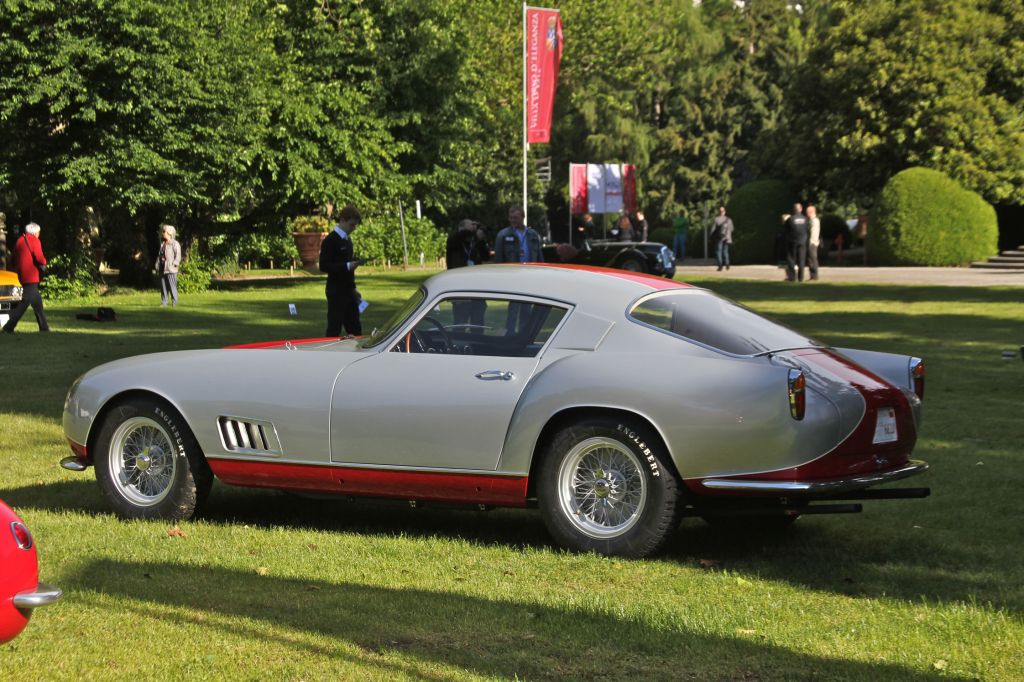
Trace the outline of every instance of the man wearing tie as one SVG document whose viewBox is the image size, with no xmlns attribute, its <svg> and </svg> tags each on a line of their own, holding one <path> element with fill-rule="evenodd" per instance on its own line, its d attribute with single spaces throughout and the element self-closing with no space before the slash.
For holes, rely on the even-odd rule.
<svg viewBox="0 0 1024 682">
<path fill-rule="evenodd" d="M 350 205 L 342 209 L 339 222 L 322 242 L 319 257 L 319 270 L 327 274 L 326 293 L 328 311 L 325 337 L 339 337 L 343 326 L 347 334 L 357 336 L 362 334 L 359 306 L 361 296 L 356 289 L 354 273 L 359 264 L 358 259 L 354 259 L 351 235 L 361 221 L 361 217 L 357 209 Z"/>
</svg>

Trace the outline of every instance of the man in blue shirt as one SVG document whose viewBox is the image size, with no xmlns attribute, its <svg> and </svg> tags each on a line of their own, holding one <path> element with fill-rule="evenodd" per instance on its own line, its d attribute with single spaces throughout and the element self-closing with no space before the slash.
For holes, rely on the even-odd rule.
<svg viewBox="0 0 1024 682">
<path fill-rule="evenodd" d="M 521 206 L 512 206 L 508 213 L 510 225 L 498 233 L 495 244 L 495 255 L 494 262 L 501 263 L 518 263 L 543 262 L 540 235 L 534 230 L 526 226 L 524 222 L 524 214 Z"/>
</svg>

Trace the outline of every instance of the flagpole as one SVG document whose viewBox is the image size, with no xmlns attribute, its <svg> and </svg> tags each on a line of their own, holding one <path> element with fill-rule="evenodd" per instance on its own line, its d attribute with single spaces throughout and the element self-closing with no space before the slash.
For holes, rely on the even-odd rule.
<svg viewBox="0 0 1024 682">
<path fill-rule="evenodd" d="M 527 5 L 524 1 L 522 8 L 523 41 L 522 58 L 523 84 L 523 95 L 522 99 L 523 109 L 523 196 L 522 201 L 524 217 L 524 223 L 527 218 L 528 194 L 528 153 L 527 130 L 527 23 Z"/>
</svg>

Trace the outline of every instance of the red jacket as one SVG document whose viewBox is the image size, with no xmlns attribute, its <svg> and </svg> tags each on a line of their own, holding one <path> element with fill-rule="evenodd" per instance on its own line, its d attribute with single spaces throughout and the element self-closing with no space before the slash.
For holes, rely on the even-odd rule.
<svg viewBox="0 0 1024 682">
<path fill-rule="evenodd" d="M 39 283 L 40 275 L 36 264 L 45 266 L 47 262 L 43 253 L 40 241 L 36 236 L 26 233 L 18 238 L 13 253 L 13 267 L 22 285 Z"/>
</svg>

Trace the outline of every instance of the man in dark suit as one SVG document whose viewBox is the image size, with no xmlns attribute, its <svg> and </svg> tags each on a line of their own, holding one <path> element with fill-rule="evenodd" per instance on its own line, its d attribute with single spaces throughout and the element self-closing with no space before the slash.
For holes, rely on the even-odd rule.
<svg viewBox="0 0 1024 682">
<path fill-rule="evenodd" d="M 786 221 L 784 230 L 787 246 L 787 281 L 803 281 L 806 262 L 807 247 L 809 235 L 810 222 L 804 214 L 802 205 L 798 203 L 794 205 L 794 211 Z"/>
<path fill-rule="evenodd" d="M 357 209 L 350 205 L 342 209 L 338 223 L 322 242 L 319 257 L 319 270 L 327 274 L 326 293 L 328 311 L 325 337 L 340 337 L 343 326 L 347 334 L 357 336 L 362 334 L 359 306 L 362 297 L 356 289 L 354 273 L 360 262 L 354 255 L 351 235 L 361 222 L 361 217 Z"/>
</svg>

